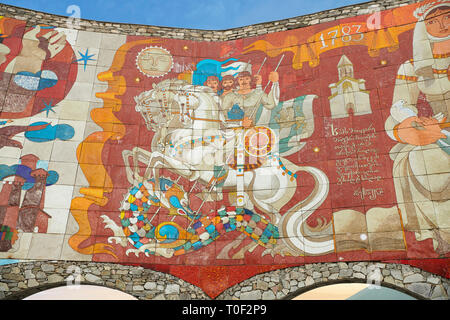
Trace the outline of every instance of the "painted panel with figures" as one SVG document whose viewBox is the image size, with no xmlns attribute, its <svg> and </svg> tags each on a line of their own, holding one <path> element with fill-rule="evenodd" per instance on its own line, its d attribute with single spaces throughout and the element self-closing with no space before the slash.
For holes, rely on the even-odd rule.
<svg viewBox="0 0 450 320">
<path fill-rule="evenodd" d="M 0 259 L 41 259 L 108 262 L 139 265 L 173 274 L 204 289 L 213 298 L 227 288 L 258 273 L 313 262 L 366 261 L 393 261 L 412 264 L 421 259 L 430 259 L 447 278 L 450 249 L 450 193 L 449 122 L 450 2 L 440 0 L 422 2 L 372 14 L 347 18 L 298 29 L 230 41 L 207 42 L 101 33 L 44 25 L 29 26 L 24 21 L 1 16 L 0 20 Z"/>
</svg>

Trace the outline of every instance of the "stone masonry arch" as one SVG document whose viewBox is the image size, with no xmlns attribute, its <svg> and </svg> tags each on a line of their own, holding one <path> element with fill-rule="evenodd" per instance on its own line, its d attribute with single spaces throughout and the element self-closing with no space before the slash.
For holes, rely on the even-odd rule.
<svg viewBox="0 0 450 320">
<path fill-rule="evenodd" d="M 332 280 L 324 281 L 315 283 L 312 285 L 301 288 L 294 292 L 287 295 L 283 300 L 290 300 L 312 290 L 323 287 L 339 284 L 349 284 L 368 283 L 362 279 L 354 278 L 342 278 L 344 279 Z M 373 286 L 376 291 L 376 286 L 389 288 L 406 294 L 416 299 L 421 300 L 426 300 L 425 297 L 414 292 L 404 288 L 387 282 L 382 281 L 378 284 Z"/>
<path fill-rule="evenodd" d="M 80 280 L 79 284 L 103 286 L 127 293 L 139 299 L 152 299 L 161 300 L 181 299 L 185 300 L 196 299 L 210 299 L 207 295 L 200 289 L 172 275 L 143 268 L 144 267 L 129 266 L 110 263 L 76 262 L 68 261 L 27 261 L 0 267 L 0 299 L 21 299 L 25 297 L 44 290 L 74 283 L 74 276 L 79 269 Z"/>
<path fill-rule="evenodd" d="M 265 300 L 276 299 L 291 299 L 300 294 L 318 287 L 339 283 L 372 283 L 398 290 L 419 299 L 440 299 L 447 300 L 450 293 L 449 280 L 445 278 L 408 265 L 371 262 L 340 262 L 336 263 L 316 263 L 282 269 L 257 275 L 242 282 L 226 290 L 216 299 L 261 299 Z M 372 281 L 373 270 L 378 271 L 381 277 L 379 284 Z"/>
<path fill-rule="evenodd" d="M 450 293 L 449 280 L 439 276 L 408 265 L 371 262 L 340 262 L 336 263 L 316 263 L 282 269 L 259 274 L 233 286 L 221 293 L 216 300 L 261 300 L 290 299 L 302 293 L 321 286 L 339 283 L 372 283 L 398 290 L 419 299 L 433 299 L 447 300 Z M 106 287 L 127 293 L 140 299 L 171 300 L 211 300 L 200 288 L 172 275 L 136 266 L 131 266 L 108 263 L 79 262 L 69 261 L 26 261 L 0 267 L 0 299 L 22 299 L 40 291 L 66 285 L 68 281 L 73 284 L 74 270 L 79 270 L 80 284 L 87 284 Z M 379 284 L 372 281 L 370 274 L 374 271 L 381 276 Z"/>
<path fill-rule="evenodd" d="M 19 291 L 13 293 L 4 298 L 4 300 L 22 300 L 40 292 L 46 291 L 52 289 L 62 287 L 66 287 L 68 282 L 64 281 L 63 282 L 47 283 Z M 124 293 L 128 293 L 116 287 L 109 286 L 102 284 L 95 284 L 96 287 L 99 287 L 111 289 Z M 84 281 L 76 285 L 82 286 L 90 285 L 90 286 L 94 285 L 93 283 Z M 72 287 L 77 287 L 75 285 Z"/>
</svg>

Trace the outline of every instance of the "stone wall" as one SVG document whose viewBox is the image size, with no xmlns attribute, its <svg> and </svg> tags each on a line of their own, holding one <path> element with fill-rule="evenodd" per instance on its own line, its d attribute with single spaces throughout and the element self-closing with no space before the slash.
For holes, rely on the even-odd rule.
<svg viewBox="0 0 450 320">
<path fill-rule="evenodd" d="M 419 299 L 447 300 L 450 294 L 450 284 L 449 280 L 408 265 L 383 263 L 362 262 L 317 263 L 298 267 L 292 267 L 259 274 L 240 283 L 226 290 L 215 299 L 220 300 L 262 300 L 289 299 L 314 288 L 324 285 L 349 282 L 356 283 L 368 283 L 392 288 L 403 292 Z M 65 261 L 28 261 L 0 267 L 0 298 L 9 299 L 19 299 L 49 288 L 74 283 L 74 266 L 79 267 L 79 283 L 104 286 L 128 293 L 140 299 L 163 300 L 195 300 L 210 299 L 201 289 L 171 275 L 140 267 L 103 263 L 85 263 Z M 380 273 L 377 281 L 371 281 L 374 270 Z"/>
<path fill-rule="evenodd" d="M 413 3 L 419 2 L 419 0 L 378 0 L 374 1 L 366 2 L 356 5 L 348 6 L 297 17 L 224 30 L 208 30 L 177 28 L 129 24 L 125 24 L 110 22 L 105 22 L 81 19 L 80 24 L 74 26 L 75 29 L 96 32 L 102 32 L 116 34 L 147 36 L 166 38 L 205 41 L 225 41 L 262 35 L 270 33 L 289 30 L 309 26 L 344 18 L 368 14 L 374 12 L 398 7 Z M 9 17 L 21 20 L 26 20 L 28 25 L 35 25 L 39 23 L 62 27 L 66 27 L 68 22 L 68 17 L 61 16 L 0 4 L 0 14 Z"/>
<path fill-rule="evenodd" d="M 165 299 L 169 300 L 188 299 L 209 299 L 206 295 L 197 287 L 171 275 L 139 267 L 114 264 L 96 263 L 91 263 L 47 261 L 29 261 L 0 267 L 0 298 L 7 298 L 14 295 L 14 300 L 20 296 L 29 295 L 55 286 L 66 285 L 68 281 L 72 283 L 100 285 L 116 289 L 130 294 L 141 299 Z"/>
</svg>

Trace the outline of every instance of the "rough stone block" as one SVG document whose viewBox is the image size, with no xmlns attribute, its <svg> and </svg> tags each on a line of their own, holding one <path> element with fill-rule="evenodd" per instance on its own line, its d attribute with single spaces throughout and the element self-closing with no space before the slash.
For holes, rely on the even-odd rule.
<svg viewBox="0 0 450 320">
<path fill-rule="evenodd" d="M 425 278 L 420 274 L 411 274 L 413 275 L 406 276 L 403 281 L 405 284 L 412 283 L 421 282 L 425 281 Z"/>
<path fill-rule="evenodd" d="M 262 298 L 262 292 L 259 290 L 254 290 L 252 291 L 241 293 L 240 298 L 240 300 L 261 300 Z"/>
<path fill-rule="evenodd" d="M 179 294 L 180 292 L 180 286 L 177 284 L 168 284 L 165 289 L 164 293 L 167 294 Z"/>
<path fill-rule="evenodd" d="M 407 284 L 406 287 L 409 290 L 426 298 L 429 298 L 431 293 L 431 284 L 427 283 L 413 283 L 411 284 Z"/>
</svg>

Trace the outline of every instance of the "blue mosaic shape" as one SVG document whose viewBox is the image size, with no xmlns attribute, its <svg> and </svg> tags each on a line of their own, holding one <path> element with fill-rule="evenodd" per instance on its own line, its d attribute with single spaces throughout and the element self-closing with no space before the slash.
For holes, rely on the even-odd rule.
<svg viewBox="0 0 450 320">
<path fill-rule="evenodd" d="M 200 241 L 198 241 L 192 244 L 194 250 L 197 250 L 203 247 L 203 243 Z"/>
<path fill-rule="evenodd" d="M 214 230 L 211 234 L 211 238 L 215 239 L 219 237 L 220 235 L 220 233 L 216 230 Z"/>
<path fill-rule="evenodd" d="M 203 224 L 199 221 L 195 222 L 197 223 L 194 223 L 192 227 L 195 229 L 197 229 L 201 227 L 202 225 Z"/>
<path fill-rule="evenodd" d="M 260 241 L 264 243 L 268 243 L 269 242 L 269 238 L 265 235 L 263 233 L 259 239 Z"/>
<path fill-rule="evenodd" d="M 45 70 L 33 73 L 26 71 L 21 71 L 16 74 L 13 79 L 16 84 L 21 87 L 27 90 L 34 91 L 38 91 L 55 86 L 58 80 L 57 75 L 52 71 L 48 70 Z"/>
<path fill-rule="evenodd" d="M 263 235 L 267 237 L 271 237 L 272 235 L 272 231 L 271 233 L 267 227 L 263 232 L 262 236 Z"/>
<path fill-rule="evenodd" d="M 234 104 L 232 108 L 227 112 L 227 115 L 230 120 L 240 120 L 244 118 L 244 114 L 245 114 L 238 104 Z"/>
<path fill-rule="evenodd" d="M 208 225 L 206 228 L 205 226 L 206 231 L 210 234 L 215 231 L 215 226 L 212 224 Z"/>
<path fill-rule="evenodd" d="M 132 233 L 129 237 L 132 241 L 136 242 L 139 241 L 140 238 L 138 234 L 136 233 Z"/>
</svg>

